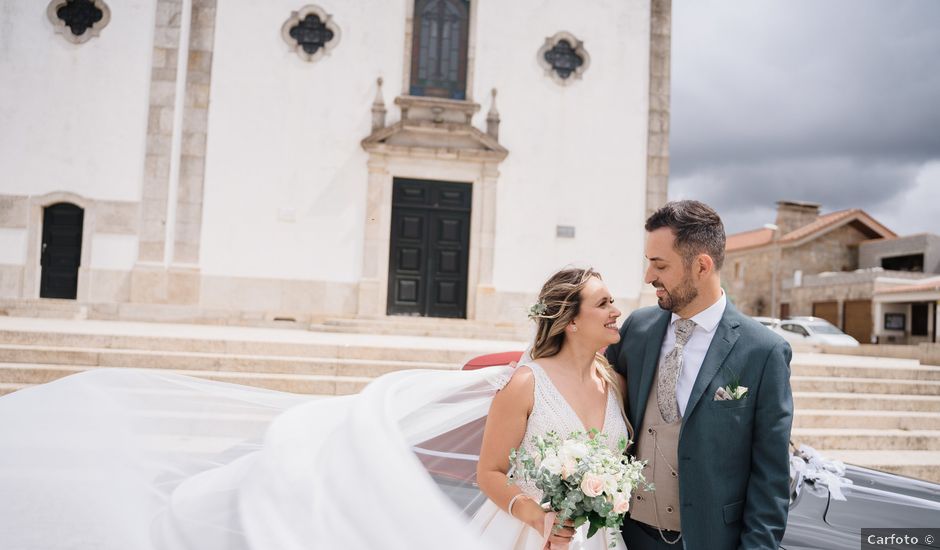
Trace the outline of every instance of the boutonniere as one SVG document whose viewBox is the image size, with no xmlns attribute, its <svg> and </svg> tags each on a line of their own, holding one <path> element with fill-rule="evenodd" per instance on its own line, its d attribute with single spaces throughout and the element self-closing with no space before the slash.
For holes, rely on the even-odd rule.
<svg viewBox="0 0 940 550">
<path fill-rule="evenodd" d="M 748 391 L 748 387 L 740 385 L 740 380 L 738 376 L 733 373 L 730 369 L 725 368 L 731 375 L 729 384 L 723 387 L 719 387 L 715 395 L 714 400 L 739 400 L 745 397 Z"/>
</svg>

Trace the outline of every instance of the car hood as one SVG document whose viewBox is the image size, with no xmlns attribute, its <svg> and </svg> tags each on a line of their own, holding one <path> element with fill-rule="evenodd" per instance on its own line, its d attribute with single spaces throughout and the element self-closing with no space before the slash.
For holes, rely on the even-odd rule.
<svg viewBox="0 0 940 550">
<path fill-rule="evenodd" d="M 829 503 L 825 516 L 826 523 L 840 529 L 858 530 L 864 527 L 871 527 L 873 518 L 877 518 L 878 524 L 887 526 L 934 527 L 940 514 L 940 485 L 920 480 L 847 465 L 845 477 L 852 480 L 852 485 L 843 485 L 841 489 L 847 500 L 837 500 L 830 496 Z"/>
<path fill-rule="evenodd" d="M 791 474 L 794 494 L 781 550 L 858 550 L 860 530 L 865 527 L 933 527 L 940 516 L 940 485 L 930 482 L 841 463 L 827 459 L 813 448 L 803 445 L 791 458 Z"/>
<path fill-rule="evenodd" d="M 845 477 L 851 480 L 856 487 L 864 487 L 906 495 L 933 502 L 940 506 L 940 484 L 928 481 L 852 465 L 846 465 Z"/>
<path fill-rule="evenodd" d="M 837 346 L 859 346 L 859 342 L 851 336 L 847 335 L 823 334 L 815 334 L 814 339 L 823 344 Z"/>
</svg>

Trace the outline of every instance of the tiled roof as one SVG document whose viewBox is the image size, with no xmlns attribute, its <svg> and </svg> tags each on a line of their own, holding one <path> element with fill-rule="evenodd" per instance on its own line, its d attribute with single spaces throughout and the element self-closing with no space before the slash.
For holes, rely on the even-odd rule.
<svg viewBox="0 0 940 550">
<path fill-rule="evenodd" d="M 814 221 L 782 236 L 779 241 L 784 244 L 795 242 L 811 236 L 817 233 L 851 218 L 856 217 L 861 221 L 886 237 L 897 237 L 895 233 L 885 227 L 861 209 L 853 208 L 829 213 L 821 216 Z M 773 243 L 773 230 L 762 228 L 727 236 L 726 251 L 733 251 L 766 245 Z"/>
<path fill-rule="evenodd" d="M 901 285 L 887 288 L 876 291 L 876 294 L 888 294 L 914 292 L 923 292 L 940 291 L 940 278 L 932 278 L 918 284 L 906 285 Z"/>
<path fill-rule="evenodd" d="M 773 238 L 773 233 L 772 229 L 763 228 L 730 235 L 726 238 L 726 251 L 731 251 L 765 245 L 771 243 Z"/>
<path fill-rule="evenodd" d="M 859 209 L 847 209 L 823 215 L 818 218 L 813 222 L 801 227 L 786 234 L 781 237 L 781 241 L 787 242 L 799 240 L 803 238 L 837 223 L 858 213 L 864 213 Z"/>
</svg>

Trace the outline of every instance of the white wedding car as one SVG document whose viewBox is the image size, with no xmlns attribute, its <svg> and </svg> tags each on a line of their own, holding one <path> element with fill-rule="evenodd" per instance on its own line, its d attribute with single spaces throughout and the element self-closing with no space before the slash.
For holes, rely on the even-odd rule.
<svg viewBox="0 0 940 550">
<path fill-rule="evenodd" d="M 836 326 L 821 318 L 805 316 L 807 317 L 793 317 L 779 321 L 772 329 L 780 334 L 788 341 L 792 343 L 818 344 L 836 346 L 856 347 L 860 345 L 856 339 L 842 331 Z"/>
</svg>

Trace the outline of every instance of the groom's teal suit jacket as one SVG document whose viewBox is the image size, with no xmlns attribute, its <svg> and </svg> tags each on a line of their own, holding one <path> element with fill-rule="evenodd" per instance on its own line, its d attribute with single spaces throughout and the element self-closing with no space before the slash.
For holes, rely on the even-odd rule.
<svg viewBox="0 0 940 550">
<path fill-rule="evenodd" d="M 788 450 L 793 410 L 792 394 L 789 380 L 791 349 L 785 340 L 759 323 L 739 312 L 729 301 L 703 362 L 686 407 L 678 443 L 679 496 L 681 511 L 681 528 L 686 550 L 777 549 L 785 529 L 789 502 L 789 469 Z M 618 372 L 626 377 L 628 389 L 625 406 L 632 425 L 639 431 L 654 380 L 663 339 L 671 319 L 671 313 L 655 306 L 637 310 L 623 323 L 620 343 L 607 348 L 607 358 Z M 741 400 L 714 401 L 716 391 L 732 382 L 736 376 L 749 391 Z"/>
</svg>

